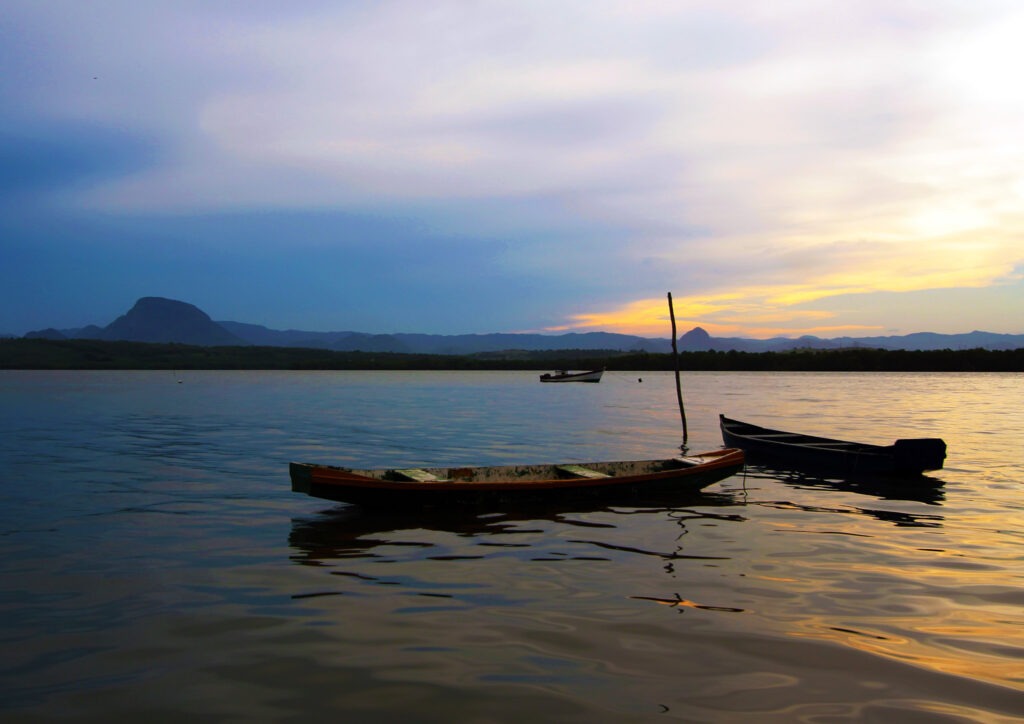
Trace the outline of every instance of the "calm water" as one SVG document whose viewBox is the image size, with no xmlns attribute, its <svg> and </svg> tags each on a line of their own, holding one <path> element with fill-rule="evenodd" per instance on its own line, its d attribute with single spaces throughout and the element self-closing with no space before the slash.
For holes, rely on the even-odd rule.
<svg viewBox="0 0 1024 724">
<path fill-rule="evenodd" d="M 291 493 L 286 464 L 290 459 L 373 467 L 656 457 L 674 452 L 681 433 L 671 374 L 608 373 L 600 385 L 540 385 L 531 373 L 0 372 L 0 713 L 5 721 L 311 721 L 478 722 L 549 721 L 1017 721 L 1024 715 L 1024 477 L 1024 374 L 932 374 L 696 373 L 683 378 L 692 451 L 719 448 L 718 412 L 803 431 L 887 443 L 900 436 L 942 436 L 950 446 L 947 466 L 924 485 L 901 488 L 804 478 L 751 469 L 667 508 L 569 509 L 377 516 Z"/>
</svg>

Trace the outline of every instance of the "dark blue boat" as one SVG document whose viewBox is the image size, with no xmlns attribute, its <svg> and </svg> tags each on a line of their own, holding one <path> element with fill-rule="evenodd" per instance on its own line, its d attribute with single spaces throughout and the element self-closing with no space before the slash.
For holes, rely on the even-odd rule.
<svg viewBox="0 0 1024 724">
<path fill-rule="evenodd" d="M 892 445 L 884 446 L 838 440 L 772 429 L 728 418 L 720 414 L 720 424 L 723 440 L 726 446 L 743 449 L 751 463 L 760 461 L 791 469 L 808 469 L 842 475 L 870 475 L 917 476 L 928 470 L 942 469 L 946 455 L 946 443 L 938 438 L 899 439 Z"/>
</svg>

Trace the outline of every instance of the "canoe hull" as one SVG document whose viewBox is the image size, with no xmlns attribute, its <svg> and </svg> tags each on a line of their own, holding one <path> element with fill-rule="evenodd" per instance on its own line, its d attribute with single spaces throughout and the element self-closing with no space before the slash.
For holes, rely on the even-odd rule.
<svg viewBox="0 0 1024 724">
<path fill-rule="evenodd" d="M 850 442 L 771 429 L 720 416 L 720 426 L 723 440 L 726 445 L 743 449 L 752 462 L 763 461 L 788 467 L 850 475 L 920 476 L 924 471 L 942 469 L 946 453 L 946 444 L 939 438 L 902 439 L 889 446 Z"/>
<path fill-rule="evenodd" d="M 591 500 L 631 502 L 652 494 L 696 492 L 741 470 L 744 463 L 743 451 L 726 449 L 687 457 L 662 460 L 605 462 L 565 466 L 537 465 L 419 469 L 437 480 L 400 480 L 396 470 L 358 470 L 306 463 L 291 463 L 290 470 L 293 491 L 328 500 L 368 506 L 422 506 L 534 502 L 565 502 Z M 565 468 L 582 469 L 596 473 L 598 477 L 584 477 L 559 471 Z"/>
</svg>

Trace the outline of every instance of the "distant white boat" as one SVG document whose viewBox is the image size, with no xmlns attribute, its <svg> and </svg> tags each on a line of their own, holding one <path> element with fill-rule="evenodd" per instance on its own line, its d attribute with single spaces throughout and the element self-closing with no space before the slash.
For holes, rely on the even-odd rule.
<svg viewBox="0 0 1024 724">
<path fill-rule="evenodd" d="M 564 370 L 558 370 L 554 374 L 546 373 L 540 376 L 540 382 L 585 382 L 596 383 L 600 382 L 604 369 L 571 373 Z"/>
</svg>

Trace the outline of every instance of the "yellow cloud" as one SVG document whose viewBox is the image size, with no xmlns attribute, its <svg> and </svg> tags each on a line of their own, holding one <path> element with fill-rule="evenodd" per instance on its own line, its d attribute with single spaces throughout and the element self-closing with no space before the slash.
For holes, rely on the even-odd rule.
<svg viewBox="0 0 1024 724">
<path fill-rule="evenodd" d="M 878 292 L 898 293 L 951 288 L 980 288 L 1020 277 L 1014 270 L 1015 258 L 1006 258 L 1006 241 L 993 231 L 991 239 L 976 238 L 969 232 L 909 241 L 880 241 L 817 249 L 800 239 L 781 240 L 779 248 L 803 248 L 807 251 L 792 254 L 804 267 L 786 270 L 786 275 L 809 280 L 793 283 L 740 285 L 706 294 L 674 295 L 674 307 L 679 334 L 699 325 L 714 336 L 740 336 L 758 338 L 775 336 L 840 335 L 880 331 L 881 325 L 852 324 L 823 309 L 805 308 L 815 302 L 835 297 Z M 666 298 L 657 297 L 635 300 L 615 308 L 573 315 L 566 323 L 549 331 L 596 330 L 660 337 L 669 336 L 671 329 Z"/>
<path fill-rule="evenodd" d="M 667 298 L 651 298 L 633 301 L 613 310 L 573 315 L 567 324 L 551 328 L 547 331 L 584 330 L 596 330 L 641 335 L 670 336 L 671 324 Z M 727 293 L 709 297 L 672 297 L 678 331 L 685 331 L 699 324 L 704 324 L 700 320 L 728 312 L 741 302 L 741 296 L 735 293 Z"/>
<path fill-rule="evenodd" d="M 674 297 L 673 302 L 679 335 L 699 325 L 713 336 L 741 336 L 757 338 L 829 334 L 837 336 L 859 332 L 875 331 L 879 328 L 861 325 L 826 323 L 833 317 L 833 313 L 817 310 L 801 310 L 787 309 L 769 300 L 764 290 L 755 290 L 731 292 L 710 297 Z M 617 309 L 575 315 L 564 325 L 548 328 L 551 332 L 578 331 L 605 331 L 656 337 L 670 337 L 671 326 L 666 299 L 644 299 L 628 303 Z"/>
</svg>

